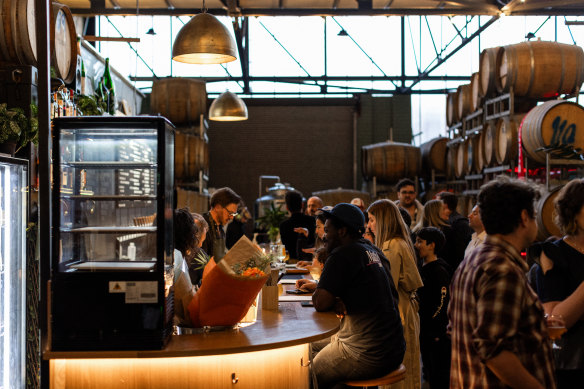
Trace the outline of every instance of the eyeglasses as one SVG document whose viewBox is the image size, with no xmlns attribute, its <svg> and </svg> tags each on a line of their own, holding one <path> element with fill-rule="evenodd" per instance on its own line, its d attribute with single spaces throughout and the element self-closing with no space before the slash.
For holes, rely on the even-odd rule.
<svg viewBox="0 0 584 389">
<path fill-rule="evenodd" d="M 236 217 L 238 214 L 237 209 L 236 211 L 232 211 L 227 208 L 224 207 L 223 209 L 227 212 L 228 215 L 232 217 Z"/>
<path fill-rule="evenodd" d="M 400 194 L 407 195 L 412 195 L 416 193 L 415 191 L 401 191 Z"/>
</svg>

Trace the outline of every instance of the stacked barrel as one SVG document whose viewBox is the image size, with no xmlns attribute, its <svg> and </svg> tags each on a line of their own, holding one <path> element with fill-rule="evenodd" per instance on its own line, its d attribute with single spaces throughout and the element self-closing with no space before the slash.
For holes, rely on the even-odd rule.
<svg viewBox="0 0 584 389">
<path fill-rule="evenodd" d="M 413 179 L 420 174 L 422 165 L 421 152 L 420 148 L 410 144 L 390 141 L 363 146 L 361 150 L 361 161 L 363 178 L 367 181 L 373 181 L 374 178 L 377 184 L 395 185 L 400 179 L 405 178 Z M 393 192 L 392 187 L 386 192 Z"/>
<path fill-rule="evenodd" d="M 446 118 L 451 129 L 460 129 L 448 143 L 447 162 L 451 178 L 464 179 L 470 174 L 485 172 L 485 168 L 493 168 L 506 165 L 511 168 L 525 162 L 529 168 L 546 166 L 546 153 L 550 158 L 551 168 L 568 165 L 568 159 L 580 159 L 584 148 L 584 106 L 559 98 L 577 96 L 584 80 L 584 52 L 580 46 L 544 41 L 529 41 L 511 45 L 486 49 L 481 53 L 479 72 L 472 75 L 470 84 L 461 86 L 447 97 Z M 538 238 L 542 240 L 551 235 L 562 235 L 553 221 L 553 201 L 561 187 L 555 187 L 542 196 L 537 208 L 539 233 Z"/>
<path fill-rule="evenodd" d="M 467 174 L 479 173 L 487 167 L 517 164 L 519 150 L 518 143 L 521 126 L 523 151 L 532 165 L 545 163 L 545 154 L 541 149 L 553 147 L 563 150 L 567 148 L 584 148 L 584 136 L 576 131 L 577 124 L 584 125 L 584 109 L 576 103 L 556 99 L 563 95 L 573 95 L 578 93 L 584 80 L 584 52 L 580 46 L 544 41 L 529 41 L 511 45 L 484 49 L 481 54 L 479 72 L 472 74 L 470 83 L 459 86 L 456 92 L 448 94 L 446 108 L 447 126 L 459 129 L 449 144 L 447 155 L 447 170 L 452 178 L 464 178 Z M 560 151 L 554 157 L 562 157 Z"/>
<path fill-rule="evenodd" d="M 206 85 L 204 81 L 182 78 L 168 78 L 157 80 L 153 84 L 150 105 L 150 111 L 154 114 L 159 114 L 169 119 L 176 126 L 175 137 L 175 158 L 174 162 L 175 178 L 175 187 L 177 187 L 177 207 L 183 207 L 187 206 L 194 212 L 204 212 L 208 210 L 208 195 L 201 189 L 206 189 L 206 178 L 209 174 L 209 152 L 206 122 L 204 118 L 207 106 Z"/>
</svg>

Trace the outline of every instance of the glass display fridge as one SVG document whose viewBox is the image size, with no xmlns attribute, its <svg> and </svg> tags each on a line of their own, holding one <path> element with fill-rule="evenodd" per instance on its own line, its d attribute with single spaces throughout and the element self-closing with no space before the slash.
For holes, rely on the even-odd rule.
<svg viewBox="0 0 584 389">
<path fill-rule="evenodd" d="M 28 182 L 28 161 L 0 156 L 0 389 L 25 388 L 26 360 L 26 299 L 25 295 L 26 287 L 26 241 Z"/>
<path fill-rule="evenodd" d="M 53 140 L 52 159 L 52 210 L 53 215 L 51 269 L 50 324 L 52 350 L 107 350 L 158 349 L 163 347 L 172 331 L 173 305 L 172 287 L 173 277 L 173 235 L 174 129 L 171 123 L 163 117 L 141 116 L 137 117 L 67 117 L 54 119 L 52 127 Z"/>
</svg>

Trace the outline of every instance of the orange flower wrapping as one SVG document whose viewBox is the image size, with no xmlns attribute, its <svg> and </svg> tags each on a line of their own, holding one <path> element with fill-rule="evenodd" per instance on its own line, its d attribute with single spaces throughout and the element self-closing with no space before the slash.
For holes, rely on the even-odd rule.
<svg viewBox="0 0 584 389">
<path fill-rule="evenodd" d="M 246 269 L 242 272 L 242 276 L 249 277 L 263 277 L 267 274 L 261 270 L 256 267 L 251 268 Z"/>
<path fill-rule="evenodd" d="M 229 258 L 227 256 L 217 265 L 214 260 L 210 260 L 205 269 L 200 287 L 191 302 L 188 308 L 192 322 L 195 327 L 210 326 L 233 326 L 243 319 L 269 276 L 259 268 L 246 268 L 241 275 L 232 274 L 225 268 L 230 268 Z M 246 252 L 243 257 L 249 258 L 249 253 Z M 228 254 L 232 252 L 236 247 L 234 246 Z"/>
</svg>

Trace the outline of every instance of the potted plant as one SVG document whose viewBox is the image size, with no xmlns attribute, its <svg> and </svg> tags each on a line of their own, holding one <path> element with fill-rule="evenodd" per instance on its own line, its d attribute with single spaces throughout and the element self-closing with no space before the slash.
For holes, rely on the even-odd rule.
<svg viewBox="0 0 584 389">
<path fill-rule="evenodd" d="M 21 148 L 30 142 L 38 144 L 38 110 L 36 105 L 31 104 L 31 118 L 27 117 L 21 108 L 8 108 L 5 102 L 0 105 L 0 152 L 8 153 L 13 156 Z"/>
<path fill-rule="evenodd" d="M 271 242 L 276 242 L 278 238 L 279 232 L 279 227 L 282 222 L 286 219 L 286 212 L 281 210 L 282 203 L 276 208 L 272 202 L 269 207 L 264 207 L 264 216 L 258 218 L 257 221 L 258 227 L 262 229 L 267 229 L 268 236 Z"/>
</svg>

